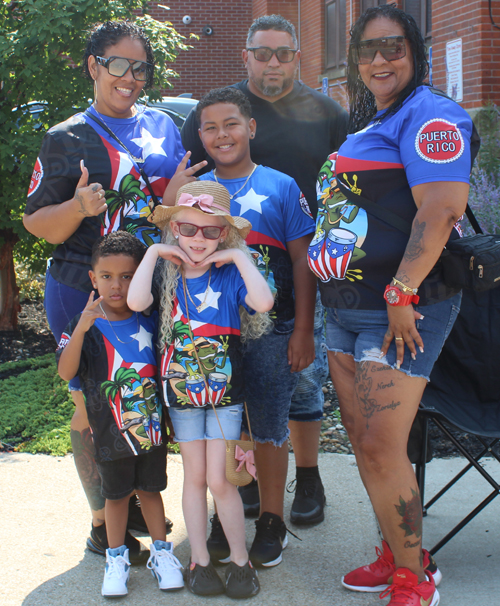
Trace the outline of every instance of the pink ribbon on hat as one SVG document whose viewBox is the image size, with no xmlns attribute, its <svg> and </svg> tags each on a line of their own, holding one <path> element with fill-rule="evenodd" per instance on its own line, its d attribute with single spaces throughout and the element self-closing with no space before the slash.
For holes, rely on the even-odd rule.
<svg viewBox="0 0 500 606">
<path fill-rule="evenodd" d="M 248 473 L 255 479 L 257 479 L 255 463 L 254 462 L 254 453 L 252 449 L 246 452 L 238 445 L 236 445 L 235 450 L 235 459 L 240 462 L 236 469 L 236 473 L 242 471 L 244 464 Z"/>
<path fill-rule="evenodd" d="M 192 207 L 197 203 L 201 211 L 208 213 L 213 214 L 212 206 L 227 213 L 227 209 L 215 203 L 212 195 L 206 194 L 202 194 L 199 196 L 195 196 L 195 197 L 188 193 L 184 192 L 179 197 L 177 204 L 179 206 L 185 206 Z"/>
</svg>

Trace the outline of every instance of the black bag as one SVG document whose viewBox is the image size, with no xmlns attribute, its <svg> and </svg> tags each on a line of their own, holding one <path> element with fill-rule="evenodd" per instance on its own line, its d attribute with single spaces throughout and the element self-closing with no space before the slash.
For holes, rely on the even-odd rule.
<svg viewBox="0 0 500 606">
<path fill-rule="evenodd" d="M 443 272 L 443 279 L 448 286 L 471 289 L 477 292 L 482 292 L 500 286 L 500 235 L 479 234 L 449 241 L 441 256 Z"/>
</svg>

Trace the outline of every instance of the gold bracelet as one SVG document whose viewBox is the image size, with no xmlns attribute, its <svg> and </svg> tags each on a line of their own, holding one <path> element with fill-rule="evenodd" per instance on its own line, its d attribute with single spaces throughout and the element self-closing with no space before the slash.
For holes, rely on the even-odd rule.
<svg viewBox="0 0 500 606">
<path fill-rule="evenodd" d="M 411 293 L 414 295 L 416 295 L 418 291 L 418 288 L 413 289 L 395 278 L 393 278 L 392 281 L 403 290 L 404 293 Z"/>
</svg>

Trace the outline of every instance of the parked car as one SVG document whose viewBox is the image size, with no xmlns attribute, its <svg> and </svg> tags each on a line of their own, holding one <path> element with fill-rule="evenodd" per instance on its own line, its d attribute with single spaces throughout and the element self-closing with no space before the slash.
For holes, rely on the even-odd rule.
<svg viewBox="0 0 500 606">
<path fill-rule="evenodd" d="M 190 93 L 178 95 L 178 97 L 164 96 L 161 101 L 148 102 L 147 105 L 150 107 L 166 113 L 170 116 L 178 128 L 181 129 L 189 113 L 197 105 L 198 100 L 192 98 Z"/>
</svg>

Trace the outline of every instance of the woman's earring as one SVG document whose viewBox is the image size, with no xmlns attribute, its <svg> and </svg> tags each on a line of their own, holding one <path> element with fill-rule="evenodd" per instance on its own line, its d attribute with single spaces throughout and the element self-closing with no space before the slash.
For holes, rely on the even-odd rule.
<svg viewBox="0 0 500 606">
<path fill-rule="evenodd" d="M 175 239 L 178 239 L 180 237 L 177 235 L 175 235 Z"/>
</svg>

